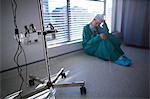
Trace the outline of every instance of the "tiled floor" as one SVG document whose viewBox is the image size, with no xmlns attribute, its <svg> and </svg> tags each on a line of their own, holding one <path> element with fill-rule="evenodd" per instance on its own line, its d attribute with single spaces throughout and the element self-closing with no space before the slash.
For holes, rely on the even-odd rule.
<svg viewBox="0 0 150 99">
<path fill-rule="evenodd" d="M 126 53 L 132 60 L 134 64 L 130 67 L 123 67 L 110 62 L 101 60 L 95 57 L 89 56 L 84 53 L 85 52 L 80 51 L 69 54 L 52 59 L 51 60 L 51 74 L 53 74 L 57 72 L 60 68 L 64 67 L 66 71 L 67 70 L 70 70 L 69 74 L 66 79 L 63 80 L 63 82 L 84 80 L 86 82 L 87 94 L 86 96 L 81 96 L 80 93 L 80 88 L 78 87 L 68 88 L 64 88 L 56 89 L 56 99 L 145 99 L 143 98 L 148 99 L 149 95 L 149 68 L 150 64 L 149 61 L 150 59 L 149 54 L 150 56 L 149 50 L 146 50 L 142 49 L 123 46 L 123 49 Z M 3 97 L 19 89 L 20 81 L 21 81 L 17 74 L 17 70 L 13 70 L 8 72 L 2 73 L 2 97 Z M 40 78 L 45 78 L 46 76 L 46 71 L 45 67 L 44 62 L 39 62 L 39 63 L 28 66 L 28 74 L 31 74 L 39 77 Z M 25 93 L 32 91 L 35 87 L 28 87 L 24 84 L 23 88 Z"/>
</svg>

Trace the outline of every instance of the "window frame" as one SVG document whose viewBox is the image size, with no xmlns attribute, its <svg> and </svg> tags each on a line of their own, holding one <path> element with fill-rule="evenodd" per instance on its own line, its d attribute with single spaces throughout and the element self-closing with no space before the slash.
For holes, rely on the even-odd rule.
<svg viewBox="0 0 150 99">
<path fill-rule="evenodd" d="M 70 14 L 72 13 L 70 12 L 70 2 L 71 0 L 66 0 L 66 3 L 67 3 L 67 10 L 66 13 L 67 13 L 67 30 L 68 30 L 67 37 L 69 37 L 67 38 L 68 40 L 65 42 L 64 43 L 67 43 L 67 42 L 72 42 L 72 41 L 70 37 L 71 34 L 70 34 Z M 43 0 L 40 0 L 41 3 L 40 4 L 41 4 L 41 13 L 42 15 L 41 15 L 42 17 L 41 17 L 41 20 L 42 20 L 42 27 L 43 27 L 43 32 L 45 29 L 44 29 L 45 26 L 44 26 L 44 17 L 43 16 L 44 13 L 43 13 Z M 106 15 L 106 0 L 96 0 L 100 2 L 103 2 L 104 3 L 104 10 L 103 10 L 104 15 Z M 82 38 L 77 40 L 77 43 L 78 41 L 82 41 Z M 112 23 L 112 21 L 113 19 L 111 18 L 111 23 Z M 52 41 L 47 41 L 47 43 Z M 76 41 L 75 39 L 73 42 Z M 112 24 L 111 24 L 111 27 L 112 27 Z M 112 2 L 114 1 L 112 0 Z M 50 44 L 48 44 L 50 46 Z M 58 43 L 61 44 L 61 43 Z M 112 6 L 113 7 L 113 6 Z M 113 9 L 113 8 L 112 8 Z M 63 43 L 63 42 L 62 43 Z"/>
</svg>

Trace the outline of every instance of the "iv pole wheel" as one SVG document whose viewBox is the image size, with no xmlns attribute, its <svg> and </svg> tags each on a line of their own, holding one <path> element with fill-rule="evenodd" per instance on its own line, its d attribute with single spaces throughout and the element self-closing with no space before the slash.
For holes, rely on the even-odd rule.
<svg viewBox="0 0 150 99">
<path fill-rule="evenodd" d="M 86 95 L 86 89 L 83 85 L 80 89 L 81 96 L 82 95 Z"/>
<path fill-rule="evenodd" d="M 29 81 L 29 85 L 32 86 L 36 85 L 35 84 L 34 79 L 30 79 Z"/>
</svg>

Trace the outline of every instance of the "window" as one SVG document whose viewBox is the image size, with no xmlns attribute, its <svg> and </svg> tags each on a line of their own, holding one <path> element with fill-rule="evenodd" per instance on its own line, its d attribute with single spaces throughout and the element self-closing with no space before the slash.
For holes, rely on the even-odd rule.
<svg viewBox="0 0 150 99">
<path fill-rule="evenodd" d="M 112 0 L 107 0 L 107 3 L 106 0 L 70 0 L 42 0 L 42 6 L 44 29 L 46 30 L 48 29 L 47 26 L 49 23 L 53 24 L 54 26 L 58 31 L 56 34 L 56 39 L 52 40 L 48 39 L 51 37 L 47 35 L 47 39 L 48 45 L 74 41 L 83 39 L 82 38 L 82 36 L 83 26 L 91 22 L 91 21 L 96 14 L 106 14 L 106 20 L 111 33 L 111 20 Z"/>
</svg>

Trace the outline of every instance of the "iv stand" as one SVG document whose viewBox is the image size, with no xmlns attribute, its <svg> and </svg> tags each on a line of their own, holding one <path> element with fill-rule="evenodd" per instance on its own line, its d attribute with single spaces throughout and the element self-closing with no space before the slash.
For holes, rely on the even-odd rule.
<svg viewBox="0 0 150 99">
<path fill-rule="evenodd" d="M 48 77 L 48 81 L 46 85 L 43 87 L 36 90 L 35 91 L 23 96 L 23 98 L 27 98 L 32 96 L 47 89 L 54 88 L 70 87 L 80 86 L 80 89 L 81 95 L 86 95 L 86 88 L 84 87 L 85 83 L 85 81 L 71 82 L 72 83 L 67 82 L 69 83 L 60 84 L 56 84 L 56 82 L 61 75 L 62 78 L 66 78 L 66 75 L 64 71 L 64 68 L 60 68 L 62 69 L 57 73 L 56 78 L 52 81 L 51 82 L 50 70 L 49 61 L 47 48 L 46 39 L 46 34 L 56 32 L 56 30 L 48 30 L 50 31 L 43 32 L 44 44 L 45 53 L 44 51 L 45 55 L 45 59 L 47 70 Z M 34 81 L 36 81 L 43 84 L 46 82 L 44 81 L 43 81 L 38 78 L 34 76 L 29 76 L 30 78 L 29 83 L 31 86 L 34 85 Z"/>
<path fill-rule="evenodd" d="M 56 88 L 71 87 L 78 87 L 78 86 L 80 87 L 80 91 L 81 95 L 86 95 L 85 81 L 71 82 L 61 84 L 57 84 L 56 82 L 61 75 L 62 78 L 66 78 L 66 73 L 64 72 L 64 68 L 61 69 L 57 74 L 54 80 L 53 81 L 51 80 L 50 69 L 49 62 L 48 53 L 46 39 L 46 35 L 49 33 L 54 33 L 58 32 L 54 29 L 52 29 L 48 31 L 43 31 L 43 28 L 41 29 L 42 31 L 42 37 L 44 44 L 43 48 L 44 46 L 45 62 L 45 63 L 47 71 L 48 78 L 48 82 L 44 82 L 46 81 L 40 79 L 37 77 L 33 76 L 29 76 L 30 80 L 29 79 L 29 84 L 30 86 L 34 86 L 35 82 L 34 84 L 35 81 L 40 83 L 43 84 L 47 84 L 45 85 L 44 86 L 37 89 L 36 90 L 25 95 L 22 95 L 20 94 L 22 94 L 23 91 L 21 90 L 6 97 L 5 99 L 13 99 L 17 97 L 19 95 L 21 95 L 21 97 L 21 99 L 25 99 L 37 94 L 51 88 L 53 89 Z M 40 15 L 40 19 L 42 23 L 41 22 L 41 27 L 43 27 L 43 23 L 42 16 L 41 6 L 40 0 L 38 0 L 39 9 Z"/>
</svg>

